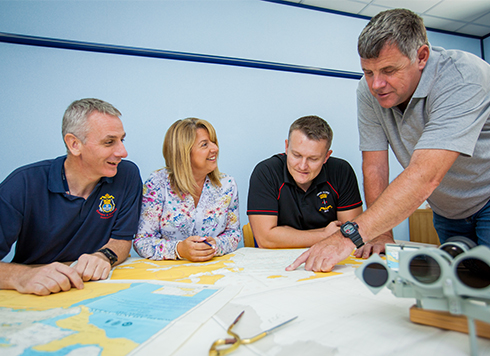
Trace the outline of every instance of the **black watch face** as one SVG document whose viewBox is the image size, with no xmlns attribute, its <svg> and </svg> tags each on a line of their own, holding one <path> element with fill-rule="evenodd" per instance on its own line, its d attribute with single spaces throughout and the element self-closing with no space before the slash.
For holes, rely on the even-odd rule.
<svg viewBox="0 0 490 356">
<path fill-rule="evenodd" d="M 356 232 L 355 226 L 354 225 L 350 223 L 351 224 L 348 224 L 344 225 L 343 230 L 346 234 L 350 235 Z"/>
</svg>

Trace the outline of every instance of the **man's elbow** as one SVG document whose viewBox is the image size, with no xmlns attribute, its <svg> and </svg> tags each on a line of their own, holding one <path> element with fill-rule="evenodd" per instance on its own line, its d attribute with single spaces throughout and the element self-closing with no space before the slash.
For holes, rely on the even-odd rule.
<svg viewBox="0 0 490 356">
<path fill-rule="evenodd" d="M 259 234 L 261 233 L 254 235 L 254 237 L 258 247 L 261 248 L 267 249 L 274 248 L 273 246 L 274 244 L 265 236 L 264 235 L 266 234 Z"/>
<path fill-rule="evenodd" d="M 258 232 L 258 233 L 254 235 L 255 240 L 259 248 L 268 249 L 272 249 L 281 248 L 284 246 L 281 246 L 272 238 L 265 232 Z"/>
<path fill-rule="evenodd" d="M 436 178 L 428 181 L 425 185 L 426 189 L 423 190 L 424 194 L 425 193 L 423 197 L 424 200 L 430 197 L 430 196 L 436 189 L 441 183 L 442 179 L 436 179 Z"/>
<path fill-rule="evenodd" d="M 421 174 L 415 171 L 410 180 L 414 185 L 421 188 L 420 192 L 424 195 L 425 199 L 429 197 L 432 193 L 441 183 L 444 177 L 444 174 Z"/>
</svg>

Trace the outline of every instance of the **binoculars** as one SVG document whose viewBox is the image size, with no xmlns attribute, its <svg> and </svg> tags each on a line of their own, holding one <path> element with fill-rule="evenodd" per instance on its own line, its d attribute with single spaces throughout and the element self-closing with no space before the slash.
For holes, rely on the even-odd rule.
<svg viewBox="0 0 490 356">
<path fill-rule="evenodd" d="M 467 297 L 490 301 L 490 248 L 483 246 L 476 247 L 474 242 L 468 238 L 456 236 L 451 238 L 438 248 L 430 247 L 405 250 L 403 245 L 386 244 L 387 263 L 378 255 L 373 255 L 362 265 L 356 271 L 356 275 L 375 295 L 385 286 L 390 289 L 398 297 L 413 297 L 422 302 L 431 304 L 431 299 L 450 298 L 454 296 Z M 398 267 L 390 267 L 390 263 L 396 257 L 392 252 L 394 248 L 400 258 L 393 264 Z M 427 304 L 421 307 L 429 307 Z"/>
<path fill-rule="evenodd" d="M 468 319 L 468 325 L 472 350 L 476 350 L 476 344 L 473 320 L 479 320 L 490 323 L 490 248 L 483 246 L 478 246 L 471 240 L 464 237 L 456 236 L 449 239 L 438 248 L 432 247 L 414 247 L 401 244 L 386 244 L 386 262 L 378 255 L 373 255 L 355 271 L 356 276 L 375 294 L 385 287 L 391 290 L 396 297 L 409 298 L 415 298 L 417 307 L 430 310 L 445 311 L 455 315 L 465 315 Z"/>
</svg>

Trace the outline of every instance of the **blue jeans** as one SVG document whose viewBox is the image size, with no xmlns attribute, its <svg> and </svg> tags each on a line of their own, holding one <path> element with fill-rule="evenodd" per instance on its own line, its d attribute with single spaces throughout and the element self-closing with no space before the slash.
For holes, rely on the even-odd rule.
<svg viewBox="0 0 490 356">
<path fill-rule="evenodd" d="M 490 199 L 482 209 L 470 217 L 463 219 L 448 219 L 439 215 L 434 212 L 433 215 L 433 223 L 439 237 L 441 244 L 445 242 L 449 237 L 456 236 L 462 236 L 470 238 L 479 245 L 484 245 L 490 248 Z"/>
</svg>

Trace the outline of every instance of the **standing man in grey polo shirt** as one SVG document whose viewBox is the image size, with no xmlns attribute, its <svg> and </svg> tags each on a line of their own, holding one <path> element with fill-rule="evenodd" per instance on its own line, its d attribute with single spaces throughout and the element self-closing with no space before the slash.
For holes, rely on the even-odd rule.
<svg viewBox="0 0 490 356">
<path fill-rule="evenodd" d="M 469 53 L 429 46 L 422 18 L 408 10 L 395 8 L 374 16 L 359 36 L 358 49 L 364 74 L 358 86 L 358 118 L 363 165 L 364 185 L 367 210 L 355 219 L 353 227 L 332 235 L 314 245 L 287 268 L 292 270 L 304 262 L 306 270 L 327 271 L 349 254 L 355 246 L 351 240 L 353 235 L 360 236 L 366 244 L 355 252 L 357 257 L 367 257 L 372 253 L 383 252 L 385 242 L 392 242 L 391 229 L 409 216 L 427 199 L 434 212 L 434 224 L 442 243 L 450 236 L 460 235 L 469 237 L 479 244 L 490 246 L 490 64 Z M 405 170 L 390 184 L 388 179 L 388 144 Z"/>
</svg>

